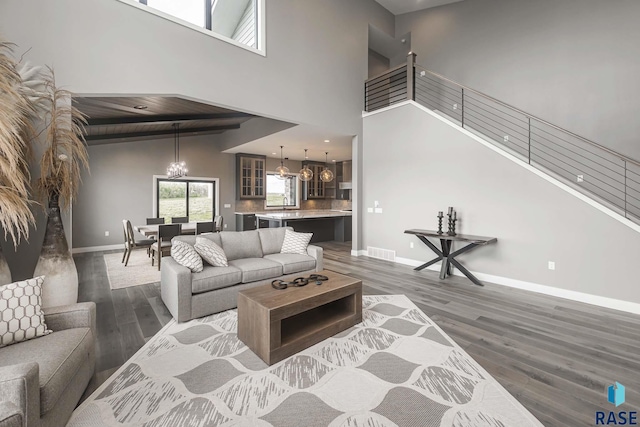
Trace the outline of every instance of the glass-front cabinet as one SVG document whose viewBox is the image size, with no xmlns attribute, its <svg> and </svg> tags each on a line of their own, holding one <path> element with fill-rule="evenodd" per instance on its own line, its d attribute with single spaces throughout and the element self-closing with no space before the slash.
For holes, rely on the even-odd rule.
<svg viewBox="0 0 640 427">
<path fill-rule="evenodd" d="M 237 181 L 236 185 L 237 191 L 237 200 L 250 199 L 255 199 L 262 200 L 266 199 L 266 156 L 238 153 L 236 156 L 236 161 Z"/>
<path fill-rule="evenodd" d="M 325 192 L 325 184 L 320 178 L 320 173 L 325 167 L 325 163 L 303 162 L 303 165 L 307 165 L 313 172 L 313 178 L 307 182 L 303 182 L 303 200 L 316 199 L 323 199 L 326 197 Z"/>
</svg>

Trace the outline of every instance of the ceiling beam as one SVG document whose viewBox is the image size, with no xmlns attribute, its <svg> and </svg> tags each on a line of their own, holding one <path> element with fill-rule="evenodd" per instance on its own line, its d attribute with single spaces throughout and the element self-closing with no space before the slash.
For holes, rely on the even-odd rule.
<svg viewBox="0 0 640 427">
<path fill-rule="evenodd" d="M 93 97 L 94 98 L 84 97 L 75 97 L 71 100 L 80 106 L 84 105 L 91 106 L 103 107 L 115 110 L 129 113 L 133 113 L 139 115 L 153 115 L 154 113 L 150 111 L 141 110 L 130 107 L 112 102 L 103 100 Z M 83 109 L 79 108 L 81 110 Z"/>
<path fill-rule="evenodd" d="M 173 129 L 169 129 L 165 130 L 144 132 L 127 133 L 113 134 L 86 135 L 84 139 L 88 142 L 93 141 L 98 141 L 112 139 L 134 138 L 139 137 L 162 136 L 162 135 L 171 136 L 175 135 Z M 187 136 L 191 134 L 239 129 L 241 125 L 237 124 L 231 124 L 233 125 L 215 126 L 197 128 L 180 131 L 180 136 Z"/>
<path fill-rule="evenodd" d="M 227 113 L 194 114 L 164 115 L 152 115 L 141 117 L 120 117 L 87 119 L 88 126 L 101 126 L 110 125 L 133 124 L 154 124 L 177 123 L 198 120 L 232 119 L 237 118 L 249 118 L 254 116 L 250 114 L 239 112 L 231 112 Z"/>
</svg>

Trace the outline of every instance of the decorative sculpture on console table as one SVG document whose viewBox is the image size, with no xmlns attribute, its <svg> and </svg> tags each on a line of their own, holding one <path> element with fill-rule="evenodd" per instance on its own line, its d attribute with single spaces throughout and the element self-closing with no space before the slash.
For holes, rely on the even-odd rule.
<svg viewBox="0 0 640 427">
<path fill-rule="evenodd" d="M 452 207 L 448 207 L 448 230 L 447 234 L 450 236 L 454 236 L 456 235 L 455 228 L 455 224 L 457 220 L 456 215 L 456 211 L 454 211 Z"/>
<path fill-rule="evenodd" d="M 444 212 L 440 211 L 438 213 L 437 219 L 438 217 L 438 229 L 437 234 L 443 234 L 442 227 L 443 213 Z"/>
</svg>

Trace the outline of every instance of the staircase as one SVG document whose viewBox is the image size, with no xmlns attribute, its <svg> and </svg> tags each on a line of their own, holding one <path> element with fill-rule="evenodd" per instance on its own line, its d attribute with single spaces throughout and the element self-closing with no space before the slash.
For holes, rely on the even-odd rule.
<svg viewBox="0 0 640 427">
<path fill-rule="evenodd" d="M 475 90 L 471 89 L 415 64 L 415 54 L 410 53 L 407 62 L 365 82 L 365 111 L 370 112 L 405 101 L 411 100 L 443 116 L 469 131 L 534 167 L 563 182 L 635 223 L 640 225 L 640 162 L 630 158 Z"/>
</svg>

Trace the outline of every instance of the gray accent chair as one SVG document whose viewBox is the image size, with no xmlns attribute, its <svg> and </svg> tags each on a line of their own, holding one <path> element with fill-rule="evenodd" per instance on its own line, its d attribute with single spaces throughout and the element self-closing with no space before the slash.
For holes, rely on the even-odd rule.
<svg viewBox="0 0 640 427">
<path fill-rule="evenodd" d="M 96 304 L 91 302 L 44 309 L 47 327 L 54 332 L 48 335 L 0 348 L 0 427 L 58 427 L 65 426 L 95 372 L 96 322 Z"/>
<path fill-rule="evenodd" d="M 280 228 L 269 228 L 239 232 L 234 231 L 199 235 L 212 241 L 224 249 L 228 261 L 229 267 L 214 267 L 206 263 L 203 272 L 193 273 L 170 257 L 162 261 L 161 272 L 161 296 L 164 303 L 177 321 L 181 322 L 231 309 L 237 307 L 237 298 L 239 291 L 270 283 L 275 279 L 290 280 L 323 270 L 323 250 L 320 246 L 308 245 L 307 254 L 280 254 L 286 228 L 292 230 L 291 226 Z M 197 236 L 183 236 L 173 238 L 194 245 Z"/>
</svg>

